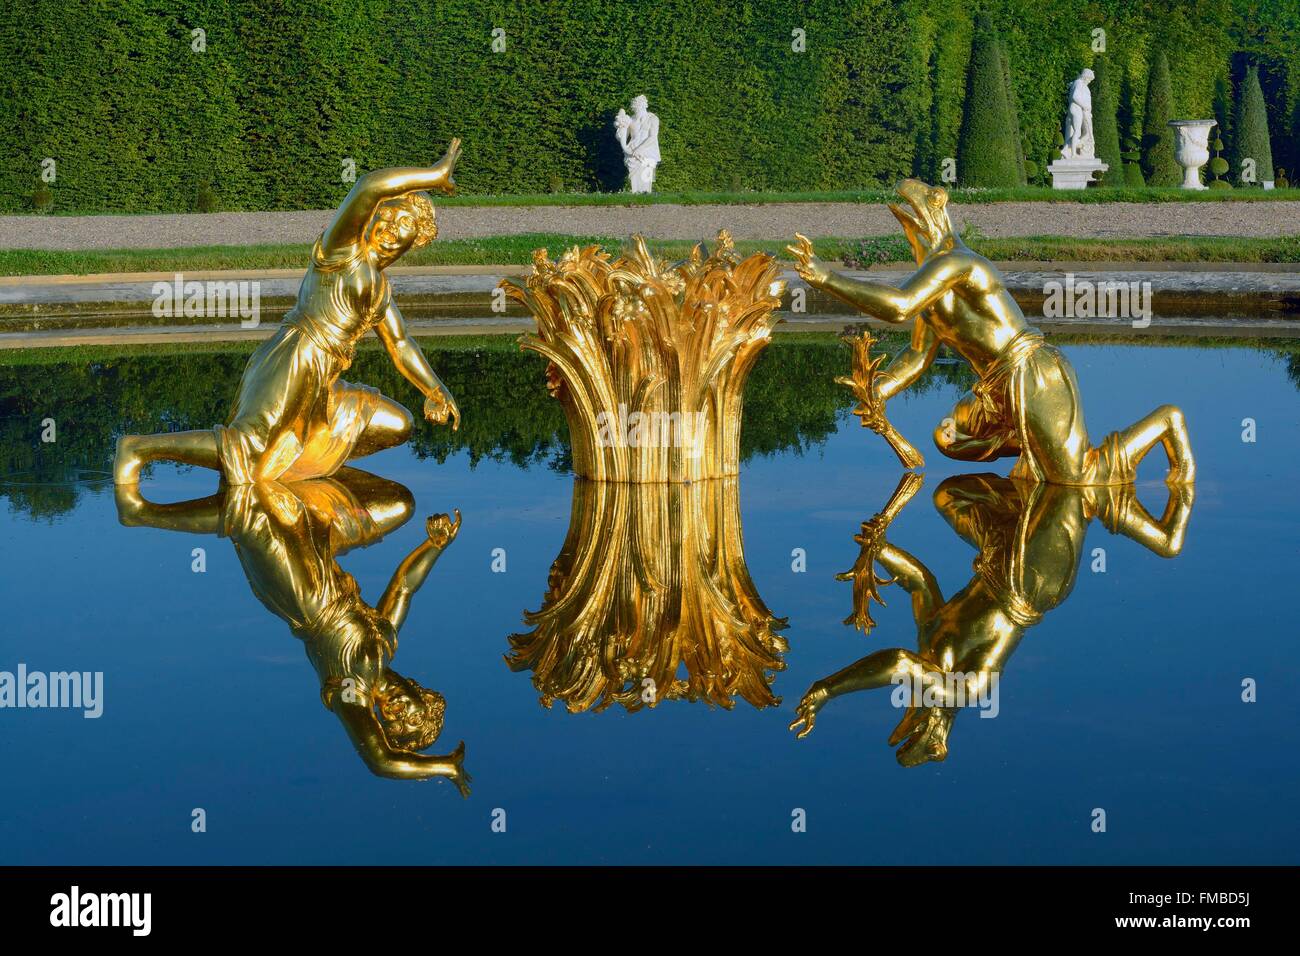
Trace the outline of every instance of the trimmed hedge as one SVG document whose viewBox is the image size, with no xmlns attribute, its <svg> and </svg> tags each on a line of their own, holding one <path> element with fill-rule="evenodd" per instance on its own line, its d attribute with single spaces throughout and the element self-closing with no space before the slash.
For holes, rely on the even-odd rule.
<svg viewBox="0 0 1300 956">
<path fill-rule="evenodd" d="M 1168 121 L 1174 118 L 1171 114 L 1172 95 L 1167 60 L 1163 52 L 1159 52 L 1153 61 L 1148 81 L 1142 141 L 1142 169 L 1146 183 L 1151 186 L 1176 186 L 1182 182 L 1183 176 L 1175 157 L 1175 134 Z"/>
<path fill-rule="evenodd" d="M 1238 133 L 1235 142 L 1233 169 L 1233 178 L 1240 181 L 1245 160 L 1252 157 L 1256 164 L 1254 185 L 1274 180 L 1274 170 L 1265 103 L 1259 80 L 1257 68 L 1251 66 L 1241 87 L 1235 124 Z"/>
<path fill-rule="evenodd" d="M 1013 187 L 1021 184 L 1024 171 L 1018 129 L 1013 123 L 1008 93 L 1006 64 L 995 29 L 987 17 L 981 16 L 976 25 L 968 75 L 962 125 L 958 141 L 957 180 L 962 187 Z"/>
<path fill-rule="evenodd" d="M 621 189 L 626 176 L 610 124 L 618 107 L 643 92 L 662 121 L 663 161 L 656 184 L 666 191 L 855 189 L 884 186 L 912 173 L 936 181 L 944 158 L 955 157 L 972 47 L 972 7 L 947 0 L 737 0 L 713 5 L 690 0 L 446 0 L 421 4 L 391 0 L 83 0 L 7 0 L 0 16 L 0 211 L 30 211 L 43 158 L 56 160 L 57 178 L 50 188 L 55 211 L 122 212 L 329 207 L 346 194 L 345 162 L 366 168 L 435 160 L 453 135 L 466 142 L 459 180 L 465 192 L 488 193 Z M 1062 118 L 1068 81 L 1092 61 L 1092 29 L 1105 28 L 1113 79 L 1130 78 L 1142 103 L 1151 52 L 1168 51 L 1175 116 L 1211 116 L 1217 83 L 1239 84 L 1247 63 L 1257 63 L 1277 160 L 1298 166 L 1294 137 L 1300 118 L 1300 3 L 1285 0 L 985 0 L 1010 72 L 1025 157 L 1036 163 L 1049 155 Z M 504 29 L 505 52 L 492 50 L 493 28 Z M 791 48 L 795 29 L 807 36 L 804 53 Z M 195 53 L 194 29 L 205 30 L 205 50 Z"/>
<path fill-rule="evenodd" d="M 1110 61 L 1104 56 L 1098 56 L 1092 65 L 1096 78 L 1091 85 L 1093 92 L 1093 129 L 1095 138 L 1096 156 L 1110 167 L 1097 178 L 1103 186 L 1120 187 L 1126 185 L 1118 126 L 1118 97 L 1117 80 L 1111 76 Z"/>
</svg>

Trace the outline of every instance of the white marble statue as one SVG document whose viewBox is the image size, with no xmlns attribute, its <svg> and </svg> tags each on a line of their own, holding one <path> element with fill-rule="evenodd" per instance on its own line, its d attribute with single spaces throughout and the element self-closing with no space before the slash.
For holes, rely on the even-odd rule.
<svg viewBox="0 0 1300 956">
<path fill-rule="evenodd" d="M 1108 171 L 1109 166 L 1096 158 L 1091 95 L 1088 84 L 1096 77 L 1092 70 L 1084 69 L 1070 85 L 1068 112 L 1064 133 L 1065 144 L 1061 151 L 1061 158 L 1049 165 L 1048 170 L 1052 177 L 1053 189 L 1084 189 L 1091 183 L 1093 175 Z"/>
<path fill-rule="evenodd" d="M 1095 159 L 1095 142 L 1093 130 L 1091 93 L 1088 86 L 1095 76 L 1092 70 L 1085 68 L 1072 83 L 1069 91 L 1068 122 L 1065 129 L 1065 144 L 1061 152 L 1062 159 Z"/>
<path fill-rule="evenodd" d="M 632 116 L 620 109 L 614 121 L 616 135 L 623 152 L 633 193 L 651 193 L 656 169 L 661 157 L 658 144 L 659 118 L 648 110 L 648 100 L 643 94 L 632 99 Z"/>
</svg>

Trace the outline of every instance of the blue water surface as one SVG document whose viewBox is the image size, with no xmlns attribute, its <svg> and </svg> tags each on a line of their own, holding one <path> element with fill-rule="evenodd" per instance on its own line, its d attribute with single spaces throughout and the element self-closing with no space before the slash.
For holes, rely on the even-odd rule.
<svg viewBox="0 0 1300 956">
<path fill-rule="evenodd" d="M 72 710 L 0 709 L 0 864 L 565 864 L 1298 863 L 1300 850 L 1294 795 L 1300 787 L 1300 679 L 1295 668 L 1300 397 L 1280 358 L 1249 348 L 1066 346 L 1077 372 L 1094 440 L 1166 401 L 1184 407 L 1200 465 L 1195 504 L 1183 553 L 1167 560 L 1093 522 L 1084 549 L 1106 548 L 1104 574 L 1084 562 L 1071 596 L 1028 632 L 1002 678 L 999 717 L 958 719 L 946 762 L 901 768 L 886 741 L 899 716 L 885 691 L 854 694 L 829 703 L 804 741 L 786 729 L 806 688 L 878 647 L 915 645 L 915 629 L 905 595 L 888 587 L 869 637 L 842 623 L 851 610 L 851 585 L 834 580 L 858 555 L 853 535 L 886 501 L 901 472 L 882 442 L 845 413 L 824 444 L 746 461 L 739 481 L 745 557 L 758 593 L 777 616 L 789 617 L 787 667 L 774 678 L 782 706 L 763 710 L 670 700 L 651 710 L 573 714 L 541 705 L 527 673 L 513 673 L 502 659 L 525 611 L 539 608 L 569 521 L 574 479 L 556 469 L 453 456 L 441 465 L 396 448 L 365 460 L 364 468 L 409 487 L 418 519 L 340 561 L 375 602 L 397 563 L 423 536 L 423 516 L 460 508 L 464 526 L 414 601 L 397 656 L 402 671 L 447 697 L 441 753 L 464 739 L 474 786 L 467 800 L 446 782 L 400 782 L 372 776 L 321 699 L 301 644 L 254 596 L 228 540 L 119 525 L 111 486 L 83 494 L 69 513 L 38 518 L 11 507 L 0 514 L 0 669 L 103 671 L 104 713 L 93 721 Z M 890 417 L 927 455 L 926 485 L 890 528 L 889 539 L 926 562 L 948 595 L 967 585 L 974 553 L 935 511 L 930 495 L 945 476 L 1010 468 L 1009 460 L 974 468 L 940 457 L 927 437 L 960 395 L 947 386 L 891 402 Z M 159 465 L 142 488 L 152 499 L 174 501 L 215 492 L 214 473 Z M 1158 449 L 1144 465 L 1138 494 L 1157 517 L 1164 508 L 1163 457 Z M 206 573 L 191 570 L 195 547 L 206 549 Z M 1256 681 L 1257 701 L 1242 702 L 1244 679 Z M 507 552 L 506 573 L 491 570 L 496 548 Z M 191 829 L 194 808 L 206 811 L 206 832 Z M 1106 832 L 1093 832 L 1094 809 L 1106 810 Z M 1243 419 L 1255 420 L 1255 442 L 1243 441 Z M 806 571 L 793 570 L 795 548 L 806 553 Z M 802 809 L 807 831 L 791 828 Z"/>
</svg>

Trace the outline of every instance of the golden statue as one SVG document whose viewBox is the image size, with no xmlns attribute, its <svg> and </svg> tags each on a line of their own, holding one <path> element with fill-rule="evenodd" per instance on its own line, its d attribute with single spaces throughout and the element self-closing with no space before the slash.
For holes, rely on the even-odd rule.
<svg viewBox="0 0 1300 956">
<path fill-rule="evenodd" d="M 425 395 L 424 415 L 431 423 L 459 425 L 459 409 L 408 332 L 383 271 L 407 251 L 427 243 L 437 236 L 434 208 L 425 190 L 454 192 L 453 171 L 459 156 L 459 140 L 453 140 L 445 156 L 433 166 L 376 170 L 360 177 L 317 242 L 296 303 L 275 333 L 250 358 L 226 424 L 213 429 L 120 438 L 113 471 L 116 484 L 137 484 L 141 468 L 150 461 L 168 460 L 220 470 L 227 483 L 239 485 L 262 481 L 290 482 L 331 475 L 348 461 L 407 441 L 414 424 L 408 409 L 369 386 L 348 383 L 339 377 L 351 364 L 357 343 L 373 328 L 400 373 Z"/>
<path fill-rule="evenodd" d="M 1185 483 L 1170 486 L 1164 515 L 1156 521 L 1137 499 L 1131 485 L 1074 487 L 1005 478 L 987 473 L 946 478 L 934 495 L 935 506 L 959 536 L 978 550 L 972 579 L 965 588 L 945 601 L 935 575 L 913 555 L 885 540 L 889 524 L 923 482 L 918 474 L 906 474 L 885 509 L 864 524 L 855 539 L 862 549 L 853 569 L 838 578 L 853 581 L 853 614 L 846 620 L 868 633 L 875 624 L 870 615 L 870 601 L 882 604 L 879 587 L 895 583 L 910 596 L 917 637 L 916 651 L 898 647 L 878 650 L 812 686 L 800 702 L 792 729 L 802 738 L 812 731 L 817 715 L 829 700 L 854 691 L 895 685 L 896 702 L 905 702 L 906 712 L 888 742 L 901 745 L 895 756 L 904 767 L 946 759 L 952 725 L 959 711 L 977 698 L 986 702 L 1026 631 L 1067 598 L 1074 586 L 1088 525 L 1098 517 L 1109 532 L 1132 538 L 1164 558 L 1181 552 L 1194 499 L 1193 485 Z M 878 575 L 877 564 L 888 576 Z"/>
<path fill-rule="evenodd" d="M 569 532 L 550 572 L 543 608 L 524 615 L 532 631 L 510 636 L 512 651 L 506 658 L 512 670 L 531 670 L 544 707 L 561 700 L 570 712 L 601 711 L 616 703 L 632 712 L 666 700 L 702 701 L 730 709 L 737 695 L 758 709 L 779 704 L 770 687 L 788 644 L 775 632 L 786 625 L 769 611 L 758 594 L 744 563 L 737 483 L 733 478 L 690 483 L 634 484 L 575 480 Z"/>
<path fill-rule="evenodd" d="M 652 255 L 639 235 L 622 258 L 613 261 L 597 246 L 570 249 L 553 263 L 544 248 L 534 252 L 534 268 L 524 282 L 502 280 L 507 295 L 525 305 L 537 320 L 537 334 L 521 337 L 521 347 L 546 356 L 548 389 L 561 402 L 568 422 L 575 473 L 588 479 L 633 482 L 688 481 L 737 475 L 744 385 L 760 353 L 768 344 L 785 286 L 774 258 L 760 253 L 741 260 L 728 233 L 722 231 L 710 256 L 697 244 L 688 259 L 672 266 Z"/>
<path fill-rule="evenodd" d="M 800 276 L 813 287 L 825 290 L 876 319 L 899 325 L 915 319 L 910 346 L 881 372 L 870 361 L 867 347 L 855 352 L 854 387 L 861 403 L 883 410 L 883 402 L 915 381 L 933 360 L 940 345 L 946 345 L 972 365 L 980 381 L 933 434 L 937 447 L 950 458 L 981 462 L 1018 455 L 1012 476 L 1028 480 L 1078 486 L 1125 484 L 1134 481 L 1139 460 L 1158 443 L 1163 444 L 1169 462 L 1168 483 L 1191 483 L 1196 471 L 1183 414 L 1176 406 L 1163 405 L 1130 427 L 1107 435 L 1098 447 L 1092 446 L 1085 427 L 1075 372 L 1059 350 L 1046 343 L 1041 332 L 1028 324 L 992 263 L 970 250 L 954 233 L 947 209 L 947 191 L 907 178 L 896 189 L 908 208 L 892 203 L 888 206 L 900 222 L 920 268 L 898 288 L 838 275 L 814 257 L 811 242 L 799 234 L 791 247 Z"/>
<path fill-rule="evenodd" d="M 400 562 L 379 602 L 374 607 L 362 600 L 357 581 L 340 567 L 336 559 L 350 549 L 373 544 L 411 518 L 415 502 L 405 486 L 346 467 L 333 478 L 226 485 L 214 496 L 172 504 L 146 502 L 135 485 L 117 485 L 116 496 L 121 524 L 227 536 L 233 544 L 255 596 L 300 639 L 319 677 L 321 702 L 338 717 L 367 767 L 378 776 L 408 779 L 448 777 L 467 797 L 470 779 L 463 766 L 464 742 L 447 756 L 422 754 L 441 735 L 445 698 L 390 668 L 412 597 L 460 528 L 460 515 L 435 514 L 426 521 L 426 538 Z"/>
</svg>

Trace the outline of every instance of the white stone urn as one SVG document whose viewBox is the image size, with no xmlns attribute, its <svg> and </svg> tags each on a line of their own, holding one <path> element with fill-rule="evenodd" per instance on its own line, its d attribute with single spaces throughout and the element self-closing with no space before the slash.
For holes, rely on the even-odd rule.
<svg viewBox="0 0 1300 956">
<path fill-rule="evenodd" d="M 1215 119 L 1207 120 L 1170 120 L 1167 125 L 1174 128 L 1178 138 L 1175 147 L 1175 158 L 1184 171 L 1184 179 L 1181 188 L 1198 190 L 1208 188 L 1201 182 L 1200 170 L 1210 159 L 1209 139 L 1210 130 L 1218 123 Z"/>
</svg>

